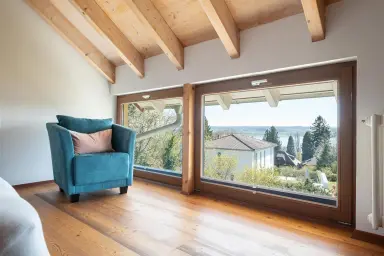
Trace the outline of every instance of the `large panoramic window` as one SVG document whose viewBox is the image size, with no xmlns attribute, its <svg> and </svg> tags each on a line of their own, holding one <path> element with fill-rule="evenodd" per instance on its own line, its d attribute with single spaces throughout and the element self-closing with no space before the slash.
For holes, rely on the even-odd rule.
<svg viewBox="0 0 384 256">
<path fill-rule="evenodd" d="M 337 204 L 338 184 L 338 107 L 336 95 L 337 82 L 328 82 L 276 88 L 209 95 L 203 97 L 204 106 L 203 153 L 203 160 L 202 178 L 208 180 L 245 187 L 256 188 L 262 191 L 270 191 L 275 194 L 281 195 L 333 205 Z"/>
<path fill-rule="evenodd" d="M 182 165 L 182 98 L 150 100 L 139 102 L 127 103 L 123 104 L 123 124 L 137 132 L 134 164 L 136 169 L 169 174 L 180 174 Z"/>
<path fill-rule="evenodd" d="M 355 82 L 356 62 L 347 62 L 274 73 L 197 84 L 157 91 L 117 96 L 117 123 L 133 129 L 137 132 L 134 165 L 134 178 L 141 178 L 180 187 L 183 193 L 188 194 L 198 191 L 203 195 L 207 194 L 251 204 L 291 212 L 295 214 L 345 223 L 354 224 L 355 156 Z"/>
</svg>

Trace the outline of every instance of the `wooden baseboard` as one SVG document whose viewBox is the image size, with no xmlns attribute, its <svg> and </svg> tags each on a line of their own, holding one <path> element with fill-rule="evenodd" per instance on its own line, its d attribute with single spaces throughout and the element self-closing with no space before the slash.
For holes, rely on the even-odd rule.
<svg viewBox="0 0 384 256">
<path fill-rule="evenodd" d="M 45 180 L 47 181 L 42 181 L 30 183 L 15 185 L 13 185 L 13 188 L 17 189 L 27 187 L 41 185 L 49 183 L 54 182 L 53 180 Z"/>
<path fill-rule="evenodd" d="M 363 241 L 368 242 L 374 244 L 380 245 L 384 245 L 384 236 L 382 236 L 375 234 L 362 231 L 358 230 L 355 229 L 352 234 L 352 238 L 354 239 Z"/>
<path fill-rule="evenodd" d="M 170 176 L 162 174 L 151 172 L 143 171 L 139 170 L 135 170 L 134 173 L 134 178 L 140 178 L 152 181 L 161 183 L 167 185 L 181 187 L 181 185 L 182 181 L 180 177 Z"/>
</svg>

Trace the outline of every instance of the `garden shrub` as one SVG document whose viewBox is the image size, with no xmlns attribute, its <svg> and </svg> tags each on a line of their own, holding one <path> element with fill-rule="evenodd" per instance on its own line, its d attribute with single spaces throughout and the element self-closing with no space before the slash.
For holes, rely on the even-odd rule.
<svg viewBox="0 0 384 256">
<path fill-rule="evenodd" d="M 301 169 L 300 170 L 295 168 L 296 167 L 287 166 L 283 166 L 278 168 L 281 176 L 289 177 L 300 178 L 305 178 L 305 170 Z"/>
<path fill-rule="evenodd" d="M 326 177 L 327 177 L 328 181 L 335 182 L 337 181 L 337 172 L 336 174 L 334 173 L 333 172 L 331 168 L 327 167 L 328 168 L 323 168 L 322 167 L 321 172 L 325 173 Z"/>
<path fill-rule="evenodd" d="M 309 171 L 309 176 L 314 178 L 309 179 L 305 179 L 305 170 L 297 170 L 291 167 L 289 168 L 283 168 L 283 170 L 279 168 L 273 169 L 260 169 L 256 170 L 252 169 L 247 169 L 243 172 L 236 175 L 235 180 L 239 182 L 254 186 L 254 185 L 258 185 L 267 187 L 285 189 L 298 192 L 311 193 L 330 196 L 333 194 L 328 190 L 314 184 L 317 179 L 317 173 L 314 171 Z M 294 177 L 293 174 L 301 178 L 294 181 L 285 181 L 280 178 L 282 176 L 286 176 L 282 173 L 287 174 L 286 177 Z"/>
<path fill-rule="evenodd" d="M 308 173 L 309 179 L 313 181 L 314 182 L 318 182 L 318 176 L 317 171 L 313 168 L 309 168 L 305 167 L 301 169 L 298 169 L 294 167 L 290 166 L 284 166 L 277 168 L 278 172 L 279 172 L 280 176 L 291 177 L 304 181 L 307 177 L 306 176 L 306 172 L 308 169 Z"/>
<path fill-rule="evenodd" d="M 309 171 L 309 176 L 310 180 L 312 180 L 314 182 L 319 182 L 319 179 L 317 171 Z"/>
<path fill-rule="evenodd" d="M 234 172 L 237 165 L 237 160 L 235 157 L 226 155 L 222 155 L 220 156 L 216 156 L 207 167 L 204 171 L 204 176 L 210 178 L 222 180 L 230 180 L 233 175 Z"/>
<path fill-rule="evenodd" d="M 339 162 L 335 161 L 331 164 L 331 170 L 333 174 L 337 174 L 338 172 L 338 163 Z"/>
</svg>

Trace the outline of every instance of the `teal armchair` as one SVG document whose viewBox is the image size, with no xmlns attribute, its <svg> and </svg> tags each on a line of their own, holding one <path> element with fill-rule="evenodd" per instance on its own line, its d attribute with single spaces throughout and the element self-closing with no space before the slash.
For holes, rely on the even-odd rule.
<svg viewBox="0 0 384 256">
<path fill-rule="evenodd" d="M 132 185 L 133 181 L 133 168 L 136 133 L 132 130 L 112 123 L 112 119 L 84 119 L 57 115 L 59 123 L 47 123 L 46 125 L 49 137 L 54 178 L 55 183 L 59 186 L 60 190 L 69 197 L 71 202 L 77 202 L 81 193 L 120 187 L 120 194 L 127 193 L 128 187 Z M 84 133 L 91 133 L 112 128 L 112 146 L 115 152 L 88 154 L 75 154 L 71 135 L 69 130 Z"/>
</svg>

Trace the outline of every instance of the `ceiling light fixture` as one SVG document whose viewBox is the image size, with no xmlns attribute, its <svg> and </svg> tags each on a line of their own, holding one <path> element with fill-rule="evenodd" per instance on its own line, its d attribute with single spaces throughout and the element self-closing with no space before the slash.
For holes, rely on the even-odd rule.
<svg viewBox="0 0 384 256">
<path fill-rule="evenodd" d="M 251 82 L 251 85 L 254 86 L 259 86 L 264 83 L 267 83 L 267 79 L 262 79 L 260 80 L 256 80 Z"/>
</svg>

